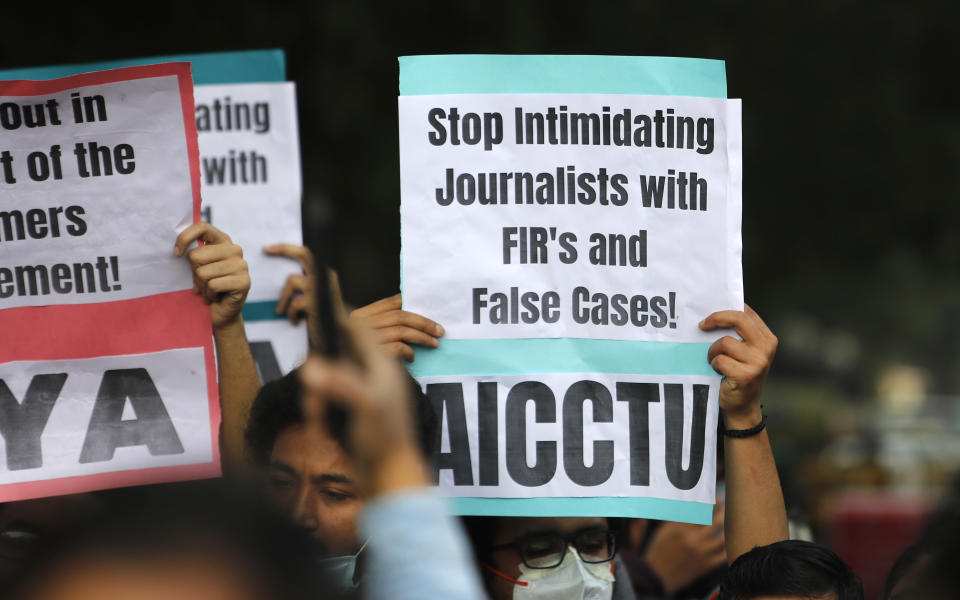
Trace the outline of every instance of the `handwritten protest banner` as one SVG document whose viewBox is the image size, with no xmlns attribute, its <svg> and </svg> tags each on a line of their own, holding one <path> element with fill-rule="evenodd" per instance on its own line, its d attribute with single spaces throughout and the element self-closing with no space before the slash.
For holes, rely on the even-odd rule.
<svg viewBox="0 0 960 600">
<path fill-rule="evenodd" d="M 127 485 L 219 475 L 217 440 L 219 412 L 209 310 L 192 290 L 192 276 L 185 260 L 172 257 L 175 235 L 200 216 L 200 172 L 189 64 L 171 63 L 83 74 L 49 81 L 1 81 L 0 90 L 0 330 L 7 341 L 0 349 L 0 501 Z"/>
<path fill-rule="evenodd" d="M 248 339 L 262 380 L 272 380 L 297 367 L 305 357 L 308 345 L 305 322 L 293 325 L 274 312 L 287 276 L 301 272 L 298 264 L 290 259 L 262 255 L 261 247 L 279 243 L 302 244 L 300 205 L 302 192 L 294 84 L 285 81 L 286 74 L 283 50 L 257 50 L 165 56 L 0 71 L 0 79 L 46 79 L 121 67 L 171 62 L 190 62 L 194 79 L 195 117 L 198 132 L 201 166 L 201 191 L 204 202 L 201 218 L 224 230 L 244 249 L 252 283 L 243 314 Z"/>
<path fill-rule="evenodd" d="M 403 307 L 440 322 L 447 331 L 437 350 L 419 351 L 412 370 L 444 418 L 437 472 L 444 494 L 456 498 L 455 509 L 464 514 L 609 515 L 709 522 L 714 500 L 718 378 L 706 362 L 706 349 L 717 336 L 699 331 L 698 322 L 713 311 L 743 308 L 740 250 L 740 104 L 726 97 L 722 61 L 617 57 L 438 56 L 401 58 L 400 128 Z"/>
</svg>

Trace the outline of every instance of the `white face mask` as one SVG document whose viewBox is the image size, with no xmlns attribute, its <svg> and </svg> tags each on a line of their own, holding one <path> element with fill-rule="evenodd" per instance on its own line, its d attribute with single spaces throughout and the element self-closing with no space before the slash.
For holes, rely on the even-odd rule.
<svg viewBox="0 0 960 600">
<path fill-rule="evenodd" d="M 366 541 L 355 554 L 332 557 L 319 560 L 319 566 L 327 574 L 327 583 L 333 587 L 339 593 L 343 593 L 351 591 L 357 588 L 361 578 L 357 563 L 360 555 L 364 550 L 366 546 Z"/>
<path fill-rule="evenodd" d="M 514 587 L 513 600 L 612 600 L 614 578 L 611 561 L 593 564 L 583 562 L 575 550 L 568 548 L 561 564 L 552 569 L 533 569 L 520 564 L 521 575 Z"/>
</svg>

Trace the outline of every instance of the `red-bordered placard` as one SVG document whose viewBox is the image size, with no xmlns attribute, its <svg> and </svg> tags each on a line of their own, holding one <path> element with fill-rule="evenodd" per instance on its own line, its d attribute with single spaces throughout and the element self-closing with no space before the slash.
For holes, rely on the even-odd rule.
<svg viewBox="0 0 960 600">
<path fill-rule="evenodd" d="M 196 126 L 192 76 L 189 62 L 176 62 L 142 66 L 135 66 L 81 74 L 46 81 L 20 80 L 0 81 L 0 96 L 32 96 L 57 93 L 75 88 L 158 77 L 177 76 L 182 110 L 194 205 L 194 221 L 199 221 L 201 198 L 200 191 L 201 181 L 199 167 L 199 151 Z"/>
<path fill-rule="evenodd" d="M 135 299 L 89 304 L 66 304 L 37 307 L 19 307 L 0 310 L 0 364 L 15 361 L 48 361 L 142 354 L 185 348 L 202 348 L 209 410 L 212 460 L 208 463 L 126 470 L 0 485 L 0 502 L 118 487 L 220 476 L 218 436 L 220 415 L 216 369 L 209 310 L 200 297 L 188 290 L 152 295 Z M 77 88 L 149 78 L 173 76 L 177 78 L 191 183 L 194 222 L 200 219 L 200 185 L 199 152 L 194 114 L 193 86 L 189 63 L 164 63 L 82 74 L 48 81 L 17 80 L 0 82 L 0 97 L 26 97 L 58 93 Z"/>
</svg>

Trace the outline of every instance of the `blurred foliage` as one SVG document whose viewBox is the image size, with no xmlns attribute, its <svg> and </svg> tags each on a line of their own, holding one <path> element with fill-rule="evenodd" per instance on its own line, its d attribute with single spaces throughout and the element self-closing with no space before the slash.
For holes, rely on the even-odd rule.
<svg viewBox="0 0 960 600">
<path fill-rule="evenodd" d="M 826 0 L 799 3 L 729 0 L 710 3 L 498 0 L 488 2 L 350 1 L 305 2 L 236 0 L 230 3 L 168 2 L 133 5 L 4 3 L 0 69 L 169 53 L 280 47 L 287 51 L 290 78 L 298 83 L 306 197 L 327 199 L 336 206 L 338 264 L 348 298 L 358 305 L 393 293 L 398 287 L 399 219 L 396 93 L 398 55 L 424 53 L 569 53 L 688 56 L 726 59 L 730 96 L 744 98 L 744 262 L 747 299 L 778 332 L 800 320 L 821 331 L 841 334 L 820 336 L 821 344 L 854 339 L 859 350 L 838 365 L 805 352 L 783 352 L 773 376 L 822 379 L 855 395 L 868 395 L 877 370 L 892 362 L 924 365 L 934 375 L 933 391 L 954 392 L 960 384 L 960 288 L 956 275 L 960 266 L 960 209 L 958 80 L 954 73 L 956 5 L 920 0 L 914 2 Z"/>
</svg>

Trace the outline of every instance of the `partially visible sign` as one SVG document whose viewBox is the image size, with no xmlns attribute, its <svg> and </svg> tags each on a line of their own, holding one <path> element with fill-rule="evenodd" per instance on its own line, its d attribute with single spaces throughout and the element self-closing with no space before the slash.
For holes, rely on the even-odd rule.
<svg viewBox="0 0 960 600">
<path fill-rule="evenodd" d="M 295 327 L 274 312 L 288 276 L 303 273 L 300 264 L 292 259 L 265 255 L 262 250 L 264 246 L 282 243 L 302 244 L 300 161 L 294 83 L 283 83 L 200 85 L 195 88 L 197 130 L 199 134 L 202 192 L 204 200 L 203 219 L 224 231 L 244 249 L 244 257 L 249 266 L 252 285 L 244 312 L 247 333 L 262 380 L 267 381 L 292 370 L 302 362 L 307 352 L 307 334 L 305 321 Z"/>
<path fill-rule="evenodd" d="M 716 430 L 716 412 L 707 409 L 716 405 L 718 389 L 714 376 L 665 376 L 549 373 L 495 378 L 476 376 L 420 378 L 438 414 L 445 415 L 437 465 L 440 484 L 450 497 L 526 498 L 534 495 L 562 497 L 630 496 L 653 489 L 661 498 L 713 503 L 713 482 L 710 478 L 716 458 L 714 437 L 707 434 Z"/>
<path fill-rule="evenodd" d="M 0 156 L 0 327 L 9 343 L 0 346 L 0 501 L 118 486 L 219 475 L 217 440 L 219 410 L 208 307 L 192 291 L 192 277 L 186 260 L 173 258 L 175 235 L 200 215 L 200 179 L 190 68 L 183 62 L 76 75 L 52 81 L 0 81 L 0 126 L 4 131 Z"/>
<path fill-rule="evenodd" d="M 698 323 L 713 311 L 743 308 L 740 229 L 740 103 L 726 98 L 722 63 L 687 59 L 563 56 L 408 56 L 401 59 L 400 138 L 403 308 L 440 322 L 446 332 L 437 349 L 419 350 L 411 369 L 442 416 L 442 436 L 437 462 L 440 488 L 460 514 L 552 516 L 603 515 L 709 522 L 714 495 L 719 378 L 706 362 L 707 348 L 718 336 L 700 331 Z"/>
<path fill-rule="evenodd" d="M 301 244 L 300 206 L 301 196 L 300 162 L 294 84 L 286 83 L 285 58 L 283 50 L 254 50 L 113 60 L 99 63 L 48 66 L 0 71 L 0 79 L 45 79 L 113 68 L 169 62 L 190 62 L 195 83 L 196 119 L 199 134 L 204 203 L 203 219 L 226 231 L 244 248 L 253 286 L 244 311 L 246 329 L 261 378 L 272 379 L 275 372 L 286 373 L 298 366 L 306 355 L 308 344 L 305 322 L 294 327 L 274 312 L 285 277 L 300 270 L 288 259 L 263 257 L 261 246 L 277 243 Z"/>
</svg>

